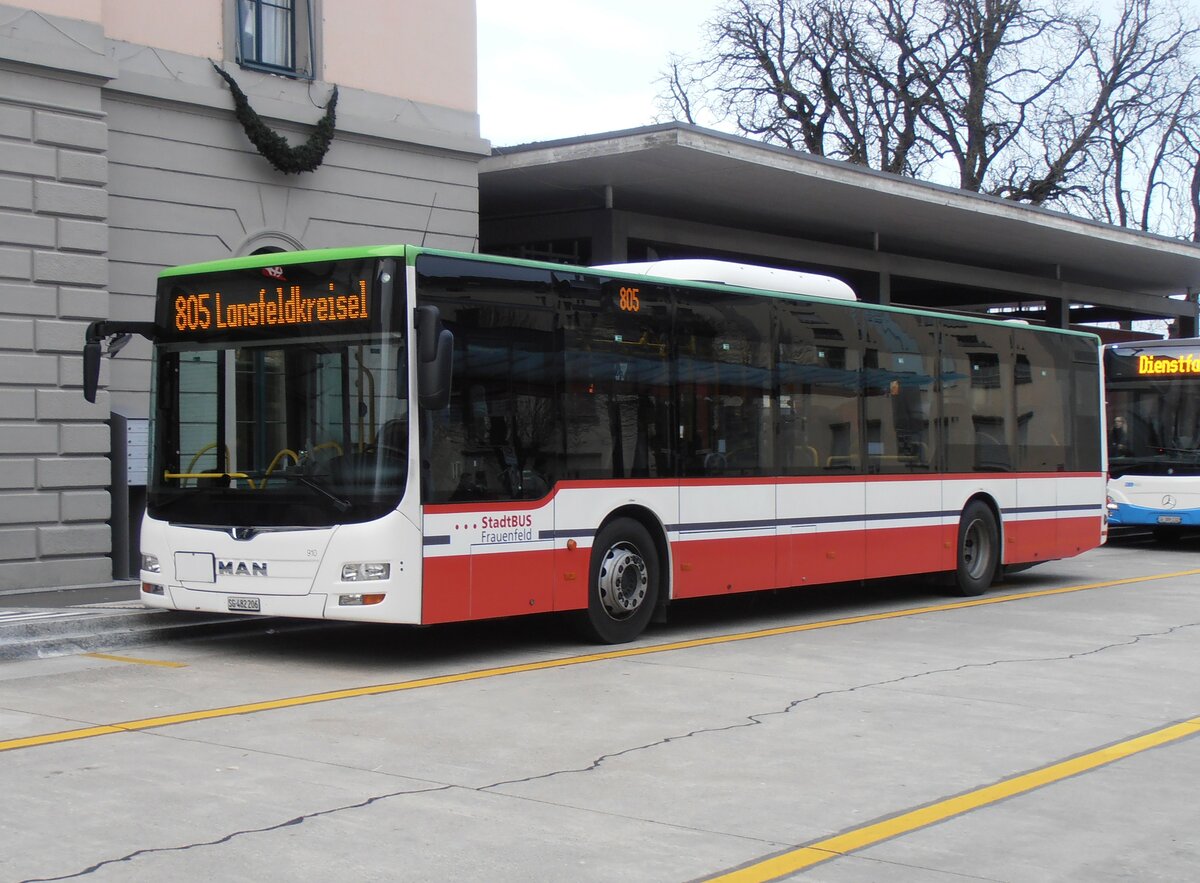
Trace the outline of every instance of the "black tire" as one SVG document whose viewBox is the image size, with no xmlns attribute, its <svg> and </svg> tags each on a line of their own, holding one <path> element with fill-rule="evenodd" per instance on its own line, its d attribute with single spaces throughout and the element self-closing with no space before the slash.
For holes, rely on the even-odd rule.
<svg viewBox="0 0 1200 883">
<path fill-rule="evenodd" d="M 964 509 L 960 519 L 957 544 L 957 566 L 955 574 L 955 587 L 957 594 L 964 596 L 976 596 L 982 594 L 992 583 L 997 573 L 1000 559 L 999 529 L 992 508 L 978 500 L 972 500 Z"/>
<path fill-rule="evenodd" d="M 619 518 L 602 527 L 592 546 L 589 568 L 588 609 L 580 612 L 577 621 L 585 638 L 601 643 L 613 644 L 631 642 L 642 633 L 650 621 L 657 603 L 660 589 L 660 563 L 656 545 L 646 528 L 638 522 L 627 518 Z"/>
</svg>

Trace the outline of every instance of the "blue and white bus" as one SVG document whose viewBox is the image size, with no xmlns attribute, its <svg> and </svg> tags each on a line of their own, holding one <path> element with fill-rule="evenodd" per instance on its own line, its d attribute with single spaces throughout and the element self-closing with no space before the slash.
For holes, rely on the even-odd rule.
<svg viewBox="0 0 1200 883">
<path fill-rule="evenodd" d="M 1176 541 L 1185 530 L 1200 528 L 1200 338 L 1109 344 L 1104 353 L 1108 429 L 1109 491 L 1108 507 L 1110 528 L 1149 527 L 1160 542 Z"/>
</svg>

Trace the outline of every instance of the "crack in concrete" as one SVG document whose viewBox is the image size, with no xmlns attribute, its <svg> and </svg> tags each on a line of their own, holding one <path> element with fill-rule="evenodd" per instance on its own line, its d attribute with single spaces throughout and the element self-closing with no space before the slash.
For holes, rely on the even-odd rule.
<svg viewBox="0 0 1200 883">
<path fill-rule="evenodd" d="M 698 736 L 732 731 L 761 725 L 769 718 L 788 714 L 801 705 L 827 697 L 848 694 L 861 690 L 892 685 L 939 674 L 949 674 L 975 668 L 985 668 L 1000 665 L 1040 662 L 1068 661 L 1093 655 L 1113 649 L 1135 645 L 1145 638 L 1166 636 L 1178 630 L 1200 626 L 1199 622 L 1173 626 L 1163 631 L 1138 634 L 1125 641 L 1115 642 L 1088 650 L 1059 656 L 1014 658 L 961 664 L 962 665 L 907 674 L 899 677 L 842 688 L 823 691 L 792 701 L 781 709 L 749 715 L 743 721 L 720 727 L 701 728 L 599 756 L 586 766 L 498 782 L 475 789 L 485 791 L 511 785 L 537 781 L 568 774 L 592 772 L 610 760 Z"/>
<path fill-rule="evenodd" d="M 611 760 L 700 736 L 733 731 L 762 725 L 770 718 L 789 714 L 800 706 L 820 699 L 878 687 L 883 687 L 940 674 L 949 674 L 979 668 L 1025 663 L 1070 661 L 1137 644 L 1147 638 L 1164 637 L 1177 631 L 1200 626 L 1200 621 L 1170 627 L 1162 631 L 1135 634 L 1129 640 L 1114 642 L 1087 650 L 1058 656 L 1012 658 L 970 663 L 912 673 L 893 678 L 818 692 L 792 701 L 780 709 L 748 715 L 741 721 L 726 726 L 701 728 L 598 756 L 586 766 L 557 770 L 521 778 L 505 780 L 482 786 L 471 786 L 448 784 L 429 788 L 400 790 L 370 797 L 362 801 L 302 814 L 276 824 L 231 832 L 217 839 L 178 846 L 142 848 L 117 858 L 104 860 L 74 873 L 54 877 L 30 878 L 21 883 L 50 883 L 87 876 L 105 867 L 135 860 L 143 856 L 184 851 L 227 843 L 238 837 L 272 832 L 299 825 L 307 821 L 369 806 L 393 798 L 458 790 L 487 793 L 506 786 L 546 780 L 560 776 L 593 772 Z"/>
<path fill-rule="evenodd" d="M 113 859 L 107 859 L 74 873 L 53 877 L 28 878 L 21 883 L 49 883 L 83 877 L 109 866 L 132 861 L 147 855 L 186 851 L 199 848 L 220 845 L 242 836 L 272 832 L 299 825 L 310 820 L 350 810 L 364 808 L 378 802 L 401 796 L 432 793 L 451 790 L 460 787 L 453 784 L 433 788 L 397 791 L 370 797 L 360 802 L 333 807 L 296 816 L 282 822 L 257 828 L 234 831 L 216 839 L 177 846 L 143 848 Z"/>
</svg>

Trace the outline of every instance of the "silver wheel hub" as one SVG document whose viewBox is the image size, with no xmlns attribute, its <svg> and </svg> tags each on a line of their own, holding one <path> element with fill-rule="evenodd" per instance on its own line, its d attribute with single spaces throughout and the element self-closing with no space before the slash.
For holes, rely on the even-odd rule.
<svg viewBox="0 0 1200 883">
<path fill-rule="evenodd" d="M 981 578 L 991 559 L 991 544 L 990 535 L 985 529 L 981 520 L 977 519 L 969 523 L 964 532 L 962 551 L 962 558 L 969 576 L 973 579 Z"/>
<path fill-rule="evenodd" d="M 608 550 L 600 564 L 598 580 L 598 588 L 600 599 L 607 613 L 616 620 L 629 617 L 639 609 L 647 594 L 649 582 L 646 564 L 635 548 L 627 544 L 617 544 Z"/>
</svg>

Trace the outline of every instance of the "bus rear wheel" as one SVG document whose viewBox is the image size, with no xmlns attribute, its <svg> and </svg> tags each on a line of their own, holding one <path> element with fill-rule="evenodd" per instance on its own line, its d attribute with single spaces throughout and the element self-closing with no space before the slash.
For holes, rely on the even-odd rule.
<svg viewBox="0 0 1200 883">
<path fill-rule="evenodd" d="M 647 529 L 639 522 L 626 518 L 619 518 L 604 526 L 597 535 L 592 547 L 589 575 L 588 609 L 580 612 L 579 623 L 586 638 L 602 643 L 625 643 L 633 640 L 641 634 L 651 619 L 658 599 L 660 572 L 657 549 Z"/>
<path fill-rule="evenodd" d="M 972 500 L 964 509 L 960 519 L 957 546 L 957 566 L 955 576 L 955 585 L 958 594 L 965 596 L 981 595 L 992 583 L 998 570 L 1000 549 L 999 531 L 993 511 L 989 506 L 978 500 Z"/>
</svg>

